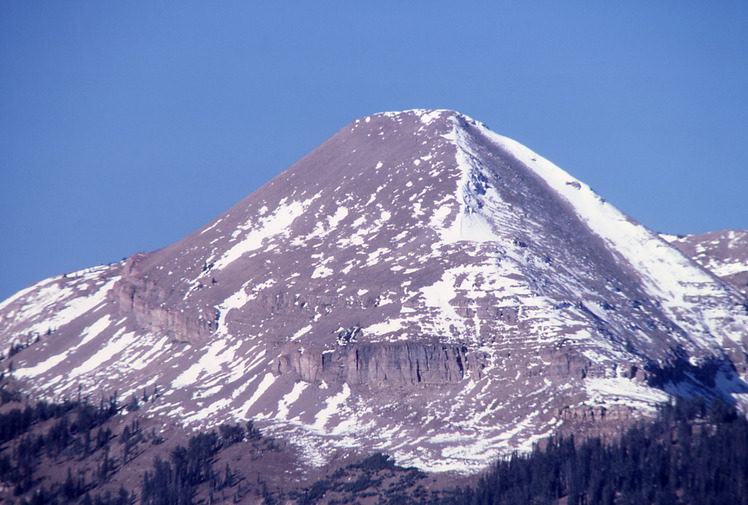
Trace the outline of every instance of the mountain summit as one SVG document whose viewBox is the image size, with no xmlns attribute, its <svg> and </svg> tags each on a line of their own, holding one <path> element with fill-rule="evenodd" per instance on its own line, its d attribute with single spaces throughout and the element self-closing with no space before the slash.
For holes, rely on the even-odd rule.
<svg viewBox="0 0 748 505">
<path fill-rule="evenodd" d="M 720 396 L 733 403 L 745 398 L 748 301 L 738 290 L 683 255 L 662 238 L 618 211 L 583 183 L 521 145 L 454 111 L 412 111 L 378 114 L 354 121 L 263 187 L 202 228 L 169 247 L 116 263 L 41 281 L 0 304 L 0 340 L 6 348 L 16 343 L 14 375 L 40 396 L 119 391 L 122 398 L 158 387 L 160 401 L 148 411 L 202 427 L 251 417 L 268 431 L 297 443 L 309 462 L 323 464 L 337 450 L 381 451 L 393 455 L 398 462 L 433 470 L 477 471 L 501 454 L 527 449 L 542 438 L 560 431 L 603 431 L 652 413 L 671 394 Z"/>
</svg>

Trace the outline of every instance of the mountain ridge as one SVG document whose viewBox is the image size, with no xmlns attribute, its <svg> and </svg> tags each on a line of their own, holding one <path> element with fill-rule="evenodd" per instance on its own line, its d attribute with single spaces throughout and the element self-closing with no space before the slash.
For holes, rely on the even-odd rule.
<svg viewBox="0 0 748 505">
<path fill-rule="evenodd" d="M 700 234 L 683 236 L 665 235 L 664 238 L 676 248 L 702 266 L 732 285 L 744 295 L 748 296 L 748 231 L 727 229 L 725 230 Z"/>
</svg>

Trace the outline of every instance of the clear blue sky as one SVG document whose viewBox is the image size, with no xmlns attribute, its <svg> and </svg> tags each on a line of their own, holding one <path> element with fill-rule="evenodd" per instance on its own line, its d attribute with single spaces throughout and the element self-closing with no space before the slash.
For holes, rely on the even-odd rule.
<svg viewBox="0 0 748 505">
<path fill-rule="evenodd" d="M 623 211 L 656 231 L 695 233 L 748 225 L 748 1 L 510 2 L 443 2 L 437 1 L 311 2 L 167 1 L 51 1 L 3 0 L 0 6 L 0 300 L 43 278 L 166 246 L 193 231 L 272 178 L 353 119 L 380 111 L 416 108 L 452 108 L 485 122 L 495 131 L 518 140 L 586 182 Z"/>
</svg>

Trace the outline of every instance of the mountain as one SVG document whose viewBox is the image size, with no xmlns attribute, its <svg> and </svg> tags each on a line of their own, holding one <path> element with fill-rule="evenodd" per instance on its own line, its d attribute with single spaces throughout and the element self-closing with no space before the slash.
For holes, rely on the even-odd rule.
<svg viewBox="0 0 748 505">
<path fill-rule="evenodd" d="M 266 432 L 296 444 L 307 464 L 320 465 L 345 454 L 380 451 L 394 456 L 398 463 L 435 471 L 476 472 L 500 455 L 527 449 L 552 433 L 606 433 L 653 413 L 671 394 L 717 396 L 742 406 L 746 398 L 748 301 L 743 293 L 595 194 L 588 186 L 521 145 L 454 111 L 415 111 L 376 114 L 351 123 L 276 178 L 203 227 L 171 246 L 115 263 L 44 280 L 0 303 L 0 343 L 13 351 L 5 363 L 30 392 L 43 396 L 119 394 L 122 399 L 158 389 L 159 399 L 147 412 L 200 428 L 252 418 Z"/>
<path fill-rule="evenodd" d="M 663 237 L 684 254 L 728 283 L 748 297 L 748 231 L 734 230 L 726 230 L 719 232 L 712 232 L 696 235 L 677 236 L 671 235 L 663 235 Z"/>
</svg>

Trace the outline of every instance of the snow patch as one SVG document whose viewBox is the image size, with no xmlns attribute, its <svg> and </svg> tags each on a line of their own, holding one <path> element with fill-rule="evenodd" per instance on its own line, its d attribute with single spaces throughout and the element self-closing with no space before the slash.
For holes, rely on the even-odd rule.
<svg viewBox="0 0 748 505">
<path fill-rule="evenodd" d="M 236 412 L 240 417 L 247 418 L 250 409 L 254 404 L 267 390 L 276 380 L 275 376 L 271 373 L 266 373 L 266 374 L 256 388 L 253 394 Z"/>
<path fill-rule="evenodd" d="M 302 201 L 296 201 L 286 204 L 282 204 L 271 214 L 261 218 L 253 227 L 250 221 L 246 226 L 251 228 L 244 238 L 228 250 L 223 255 L 216 263 L 214 268 L 219 270 L 223 269 L 246 253 L 259 249 L 265 240 L 280 235 L 287 237 L 289 233 L 288 229 L 297 218 L 302 215 L 308 206 L 318 196 Z"/>
<path fill-rule="evenodd" d="M 282 397 L 278 404 L 278 412 L 275 419 L 286 420 L 289 413 L 289 409 L 300 397 L 303 392 L 309 385 L 309 383 L 301 381 L 294 384 L 292 391 Z"/>
<path fill-rule="evenodd" d="M 103 348 L 97 351 L 94 355 L 79 366 L 72 370 L 67 376 L 72 378 L 78 377 L 90 372 L 115 359 L 124 351 L 129 347 L 135 345 L 138 340 L 135 332 L 124 333 L 124 329 L 120 329 L 109 341 Z"/>
<path fill-rule="evenodd" d="M 323 432 L 326 425 L 332 415 L 340 411 L 341 407 L 350 396 L 351 392 L 347 383 L 343 383 L 343 390 L 334 396 L 327 399 L 325 403 L 325 407 L 316 414 L 315 418 L 315 422 L 312 428 L 319 432 Z"/>
</svg>

